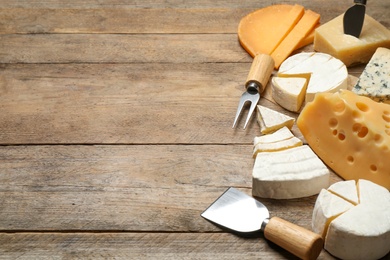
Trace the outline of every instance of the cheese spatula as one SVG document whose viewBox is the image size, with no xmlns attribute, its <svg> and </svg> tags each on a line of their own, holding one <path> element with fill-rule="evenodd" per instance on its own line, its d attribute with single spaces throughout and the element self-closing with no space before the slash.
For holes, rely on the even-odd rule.
<svg viewBox="0 0 390 260">
<path fill-rule="evenodd" d="M 257 200 L 250 196 L 234 188 L 230 187 L 213 203 L 201 214 L 202 217 L 218 225 L 239 233 L 251 233 L 260 231 L 264 231 L 264 237 L 302 259 L 317 259 L 323 247 L 323 241 L 321 236 L 304 228 L 277 217 L 270 218 L 267 208 Z"/>
<path fill-rule="evenodd" d="M 366 5 L 366 0 L 354 0 L 355 5 L 349 8 L 345 13 L 343 18 L 343 22 L 344 34 L 352 35 L 353 36 L 359 38 L 360 34 L 361 33 L 364 21 Z"/>
</svg>

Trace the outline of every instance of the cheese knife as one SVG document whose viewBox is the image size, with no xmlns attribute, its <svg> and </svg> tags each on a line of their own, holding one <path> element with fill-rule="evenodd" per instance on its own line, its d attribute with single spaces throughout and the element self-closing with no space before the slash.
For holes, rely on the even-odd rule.
<svg viewBox="0 0 390 260">
<path fill-rule="evenodd" d="M 213 223 L 230 230 L 239 234 L 251 234 L 262 230 L 265 238 L 280 246 L 286 250 L 302 259 L 316 259 L 321 252 L 323 247 L 323 240 L 321 236 L 313 232 L 282 219 L 278 217 L 270 217 L 268 210 L 262 203 L 250 196 L 234 188 L 230 187 L 213 203 L 200 215 Z"/>
<path fill-rule="evenodd" d="M 363 26 L 365 14 L 366 4 L 366 0 L 354 0 L 355 5 L 349 8 L 345 13 L 343 19 L 343 24 L 344 34 L 352 35 L 353 36 L 357 38 L 359 38 Z"/>
</svg>

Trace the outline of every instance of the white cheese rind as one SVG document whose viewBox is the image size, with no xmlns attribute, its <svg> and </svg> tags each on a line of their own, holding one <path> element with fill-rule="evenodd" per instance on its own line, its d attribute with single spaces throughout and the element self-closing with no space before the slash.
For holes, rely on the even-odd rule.
<svg viewBox="0 0 390 260">
<path fill-rule="evenodd" d="M 290 111 L 295 112 L 299 111 L 304 101 L 307 87 L 307 79 L 303 77 L 273 77 L 271 81 L 272 81 L 272 96 L 274 101 L 284 108 Z"/>
<path fill-rule="evenodd" d="M 344 259 L 368 260 L 381 258 L 390 252 L 390 203 L 382 205 L 374 203 L 372 204 L 359 204 L 338 217 L 330 223 L 325 240 L 324 248 L 333 255 L 339 258 Z"/>
<path fill-rule="evenodd" d="M 308 53 L 301 53 L 291 56 L 282 63 L 279 69 L 278 76 L 281 77 L 299 77 L 303 75 L 311 74 L 307 87 L 305 99 L 305 103 L 312 101 L 316 93 L 331 92 L 335 92 L 341 89 L 346 89 L 348 86 L 348 72 L 346 66 L 339 60 L 327 54 L 323 53 L 310 52 Z"/>
<path fill-rule="evenodd" d="M 303 145 L 303 142 L 298 138 L 294 136 L 291 138 L 271 143 L 258 143 L 254 148 L 253 154 L 253 158 L 255 158 L 259 152 L 272 152 L 284 150 Z"/>
<path fill-rule="evenodd" d="M 359 204 L 359 198 L 356 181 L 354 180 L 348 180 L 350 181 L 337 182 L 331 185 L 328 189 L 331 192 L 341 197 L 345 200 L 355 205 Z"/>
<path fill-rule="evenodd" d="M 291 129 L 295 121 L 295 119 L 294 118 L 281 113 L 266 107 L 259 105 L 257 107 L 257 121 L 260 126 L 260 130 L 262 134 L 267 134 L 272 133 L 281 128 L 285 126 Z"/>
<path fill-rule="evenodd" d="M 343 259 L 378 259 L 386 255 L 390 252 L 390 193 L 386 188 L 367 180 L 359 179 L 356 184 L 352 181 L 342 181 L 335 184 L 331 185 L 327 191 L 322 191 L 317 198 L 313 212 L 312 225 L 315 232 L 324 236 L 324 248 L 335 257 Z M 359 193 L 359 204 L 355 205 L 349 203 L 346 198 L 350 198 L 353 193 Z M 334 200 L 328 198 L 332 196 L 337 197 L 352 207 L 349 208 L 341 206 Z M 322 230 L 326 221 L 330 222 L 325 232 Z M 330 213 L 327 216 L 324 212 Z M 333 191 L 328 191 L 333 188 Z M 337 196 L 334 191 L 337 191 Z"/>
<path fill-rule="evenodd" d="M 289 131 L 288 127 L 285 126 L 270 134 L 258 136 L 255 137 L 253 143 L 255 147 L 258 143 L 268 144 L 266 143 L 269 143 L 278 142 L 284 140 L 292 138 L 294 136 L 290 130 Z"/>
<path fill-rule="evenodd" d="M 278 199 L 290 199 L 311 196 L 319 193 L 324 188 L 329 187 L 329 170 L 307 145 L 304 145 L 289 149 L 275 152 L 266 152 L 258 153 L 255 162 L 252 175 L 252 192 L 253 196 Z"/>
<path fill-rule="evenodd" d="M 318 196 L 314 207 L 312 219 L 312 228 L 314 232 L 320 234 L 324 239 L 326 234 L 329 223 L 335 218 L 341 214 L 354 207 L 354 205 L 334 194 L 323 188 Z"/>
<path fill-rule="evenodd" d="M 361 75 L 358 80 L 357 84 L 353 87 L 352 91 L 359 95 L 366 96 L 378 102 L 382 102 L 390 104 L 390 49 L 384 48 L 378 48 L 372 57 Z"/>
</svg>

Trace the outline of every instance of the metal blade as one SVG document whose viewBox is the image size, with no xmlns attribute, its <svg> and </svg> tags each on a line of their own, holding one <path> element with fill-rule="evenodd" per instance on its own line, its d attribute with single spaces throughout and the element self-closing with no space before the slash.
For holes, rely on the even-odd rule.
<svg viewBox="0 0 390 260">
<path fill-rule="evenodd" d="M 237 232 L 248 233 L 260 231 L 264 220 L 269 218 L 269 213 L 266 207 L 261 203 L 252 197 L 234 188 L 229 188 L 212 204 L 200 215 L 210 221 Z"/>
<path fill-rule="evenodd" d="M 365 5 L 357 4 L 350 8 L 346 11 L 343 18 L 344 34 L 352 35 L 353 36 L 359 38 L 363 26 L 365 14 Z"/>
</svg>

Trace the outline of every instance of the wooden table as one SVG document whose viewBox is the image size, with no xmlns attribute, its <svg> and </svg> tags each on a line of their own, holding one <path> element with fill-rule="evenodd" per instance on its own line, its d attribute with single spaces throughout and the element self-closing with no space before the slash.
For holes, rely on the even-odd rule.
<svg viewBox="0 0 390 260">
<path fill-rule="evenodd" d="M 264 240 L 261 234 L 256 238 L 242 238 L 222 230 L 201 218 L 199 214 L 227 188 L 233 186 L 251 195 L 252 139 L 261 133 L 254 119 L 247 130 L 242 130 L 243 119 L 236 130 L 231 128 L 237 106 L 252 59 L 240 46 L 237 39 L 237 26 L 241 18 L 253 11 L 280 1 L 262 1 L 238 0 L 164 1 L 74 0 L 70 1 L 42 0 L 0 0 L 0 259 L 69 258 L 180 259 L 293 259 L 292 255 Z M 289 200 L 262 200 L 271 213 L 307 228 L 311 228 L 311 214 L 316 196 Z M 325 0 L 305 0 L 298 3 L 320 14 L 323 23 L 344 12 L 354 1 Z M 390 28 L 389 0 L 368 1 L 367 13 Z M 261 104 L 293 116 L 267 99 L 263 97 Z M 365 66 L 350 68 L 350 75 L 359 76 Z M 327 252 L 323 251 L 319 259 L 333 259 Z M 294 125 L 293 132 L 299 136 L 299 130 Z M 332 182 L 340 179 L 332 175 Z M 312 50 L 312 45 L 303 50 Z"/>
</svg>

